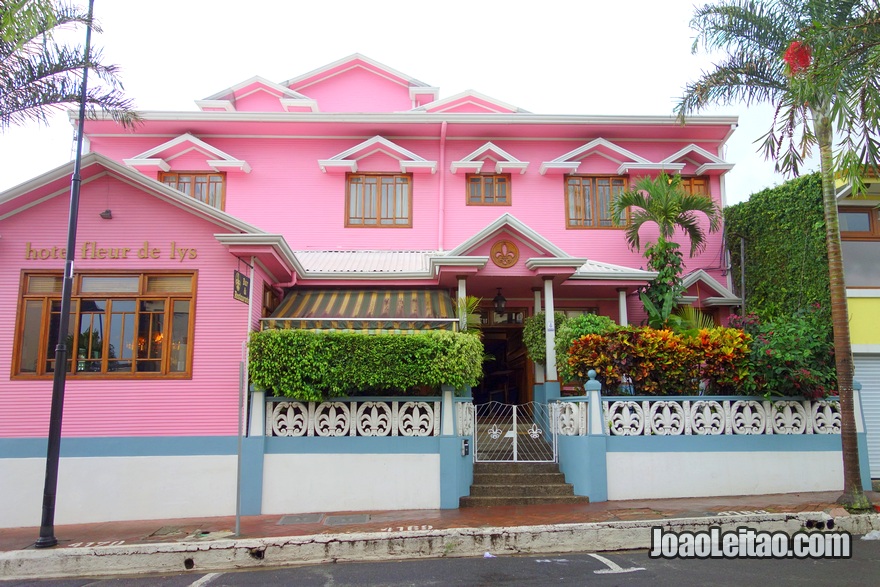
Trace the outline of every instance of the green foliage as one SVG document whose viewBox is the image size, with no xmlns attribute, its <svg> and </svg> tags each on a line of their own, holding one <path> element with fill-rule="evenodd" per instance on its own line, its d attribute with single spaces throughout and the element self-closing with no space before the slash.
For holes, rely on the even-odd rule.
<svg viewBox="0 0 880 587">
<path fill-rule="evenodd" d="M 712 329 L 716 327 L 714 320 L 711 316 L 702 312 L 701 310 L 690 305 L 676 307 L 674 314 L 679 318 L 680 322 L 677 328 L 677 331 L 693 335 L 698 331 L 704 329 Z"/>
<path fill-rule="evenodd" d="M 699 222 L 699 215 L 705 215 L 709 220 L 709 233 L 719 230 L 721 217 L 717 206 L 712 199 L 699 194 L 689 194 L 682 186 L 682 178 L 678 174 L 671 176 L 661 172 L 656 178 L 645 176 L 639 179 L 632 190 L 620 193 L 611 202 L 612 219 L 615 225 L 622 225 L 625 213 L 629 210 L 629 218 L 626 224 L 625 235 L 630 248 L 634 250 L 640 250 L 639 230 L 646 223 L 653 223 L 658 226 L 661 239 L 668 241 L 674 236 L 676 230 L 683 230 L 691 242 L 690 255 L 692 257 L 704 248 L 706 235 Z"/>
<path fill-rule="evenodd" d="M 130 100 L 125 98 L 117 66 L 103 64 L 100 50 L 91 47 L 87 57 L 85 47 L 57 42 L 64 37 L 56 31 L 91 25 L 94 32 L 100 32 L 98 25 L 78 6 L 67 1 L 55 2 L 32 0 L 8 0 L 0 3 L 0 124 L 0 130 L 29 121 L 47 122 L 49 113 L 80 102 L 83 71 L 87 65 L 90 72 L 90 82 L 86 92 L 87 113 L 94 117 L 99 109 L 106 111 L 119 123 L 132 128 L 140 119 Z"/>
<path fill-rule="evenodd" d="M 270 330 L 252 333 L 249 342 L 249 371 L 252 385 L 276 395 L 291 397 L 305 401 L 318 401 L 334 396 L 352 395 L 367 392 L 386 394 L 405 394 L 417 387 L 439 388 L 442 383 L 459 389 L 476 384 L 482 375 L 483 345 L 479 338 L 468 334 L 445 331 L 434 331 L 407 335 L 315 332 L 291 329 L 287 330 Z"/>
<path fill-rule="evenodd" d="M 589 369 L 594 369 L 605 390 L 611 394 L 624 393 L 631 385 L 639 395 L 695 395 L 700 393 L 700 383 L 708 393 L 742 394 L 750 392 L 743 383 L 748 376 L 749 336 L 740 330 L 731 328 L 702 329 L 692 336 L 648 327 L 625 327 L 603 334 L 588 334 L 574 341 L 568 353 L 569 368 L 580 378 L 585 378 Z"/>
<path fill-rule="evenodd" d="M 824 309 L 830 307 L 829 276 L 825 236 L 821 181 L 819 174 L 815 173 L 754 194 L 745 202 L 726 208 L 724 212 L 733 281 L 739 286 L 742 264 L 739 236 L 745 237 L 745 286 L 746 308 L 766 320 L 798 314 L 818 302 Z"/>
<path fill-rule="evenodd" d="M 545 313 L 539 312 L 532 316 L 526 317 L 524 321 L 523 336 L 523 342 L 530 358 L 536 363 L 544 365 L 546 361 L 546 352 L 544 331 L 545 327 Z M 554 312 L 554 320 L 555 332 L 557 336 L 562 326 L 566 323 L 567 318 L 563 312 Z"/>
<path fill-rule="evenodd" d="M 467 328 L 463 331 L 476 336 L 482 336 L 482 325 L 479 312 L 482 299 L 475 296 L 467 296 L 463 299 L 458 300 L 457 312 L 459 319 L 464 315 L 466 318 L 466 324 Z"/>
<path fill-rule="evenodd" d="M 754 313 L 742 318 L 736 316 L 731 318 L 731 326 L 741 328 L 753 338 L 750 359 L 750 378 L 746 383 L 754 394 L 791 396 L 801 395 L 807 398 L 825 397 L 836 387 L 836 382 L 832 330 L 826 314 L 819 305 L 793 315 L 762 323 Z"/>
<path fill-rule="evenodd" d="M 573 381 L 579 377 L 571 370 L 568 361 L 568 352 L 573 342 L 583 336 L 589 334 L 606 334 L 622 328 L 609 317 L 595 314 L 584 314 L 566 320 L 561 326 L 557 327 L 555 343 L 559 377 L 563 381 Z"/>
<path fill-rule="evenodd" d="M 649 269 L 658 273 L 656 277 L 650 281 L 644 291 L 640 292 L 640 298 L 649 317 L 649 325 L 656 329 L 671 326 L 670 320 L 676 299 L 683 293 L 684 289 L 681 283 L 682 263 L 683 256 L 677 243 L 667 241 L 661 235 L 656 244 L 645 246 L 645 255 Z"/>
</svg>

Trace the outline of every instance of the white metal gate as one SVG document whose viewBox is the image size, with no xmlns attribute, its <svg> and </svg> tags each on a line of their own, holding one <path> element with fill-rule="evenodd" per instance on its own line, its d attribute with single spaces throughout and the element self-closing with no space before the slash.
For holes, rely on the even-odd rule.
<svg viewBox="0 0 880 587">
<path fill-rule="evenodd" d="M 503 404 L 495 401 L 475 406 L 475 436 L 474 459 L 478 462 L 557 462 L 557 436 L 558 404 L 540 404 L 532 402 L 520 405 Z"/>
</svg>

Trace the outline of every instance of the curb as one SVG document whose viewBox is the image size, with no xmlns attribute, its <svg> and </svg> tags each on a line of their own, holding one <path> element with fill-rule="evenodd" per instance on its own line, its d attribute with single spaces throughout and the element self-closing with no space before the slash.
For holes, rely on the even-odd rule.
<svg viewBox="0 0 880 587">
<path fill-rule="evenodd" d="M 0 554 L 0 581 L 43 578 L 111 576 L 142 574 L 201 573 L 337 562 L 397 560 L 416 558 L 477 557 L 489 552 L 497 556 L 509 555 L 607 551 L 650 548 L 651 528 L 658 526 L 671 531 L 703 530 L 718 525 L 724 532 L 743 526 L 770 532 L 782 531 L 791 534 L 804 529 L 807 522 L 835 520 L 835 529 L 861 535 L 880 528 L 880 514 L 847 515 L 835 518 L 824 512 L 803 512 L 786 514 L 756 514 L 649 520 L 485 528 L 467 528 L 387 533 L 383 532 L 336 534 L 273 538 L 220 540 L 45 550 L 19 550 Z"/>
</svg>

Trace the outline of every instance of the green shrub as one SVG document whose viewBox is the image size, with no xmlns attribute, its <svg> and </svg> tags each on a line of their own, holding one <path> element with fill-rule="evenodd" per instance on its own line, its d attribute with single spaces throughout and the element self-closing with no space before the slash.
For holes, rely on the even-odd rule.
<svg viewBox="0 0 880 587">
<path fill-rule="evenodd" d="M 436 331 L 414 334 L 325 333 L 290 329 L 286 330 L 270 330 L 252 333 L 249 342 L 249 372 L 252 385 L 276 395 L 292 397 L 304 401 L 320 401 L 329 397 L 363 393 L 392 394 L 414 393 L 414 389 L 427 386 L 436 389 L 443 383 L 459 389 L 476 384 L 482 375 L 483 345 L 478 337 L 456 332 Z"/>
<path fill-rule="evenodd" d="M 606 392 L 612 394 L 627 392 L 632 388 L 638 395 L 697 395 L 703 382 L 705 391 L 743 394 L 749 391 L 741 382 L 748 377 L 749 337 L 742 331 L 728 328 L 704 329 L 693 335 L 677 333 L 667 329 L 659 330 L 648 327 L 625 327 L 602 334 L 587 334 L 574 341 L 568 353 L 568 367 L 573 374 L 585 380 L 589 369 L 594 369 Z"/>
<path fill-rule="evenodd" d="M 814 302 L 830 308 L 829 277 L 826 243 L 826 235 L 822 199 L 821 179 L 818 173 L 806 175 L 754 194 L 746 201 L 724 209 L 724 218 L 731 261 L 731 272 L 738 290 L 741 272 L 740 235 L 745 239 L 745 271 L 746 307 L 764 320 L 793 315 L 799 311 L 806 311 Z"/>
<path fill-rule="evenodd" d="M 762 323 L 753 313 L 743 318 L 732 315 L 730 325 L 741 328 L 752 336 L 750 363 L 751 379 L 747 382 L 752 393 L 764 395 L 801 396 L 812 399 L 826 396 L 836 388 L 836 375 L 831 324 L 821 306 L 816 304 L 805 311 L 798 312 L 792 316 L 781 316 L 773 320 Z"/>
<path fill-rule="evenodd" d="M 545 327 L 545 312 L 540 312 L 525 318 L 523 332 L 523 342 L 526 348 L 528 354 L 533 362 L 544 365 L 546 361 L 546 352 L 544 331 Z M 568 319 L 563 312 L 554 312 L 554 321 L 556 336 Z"/>
<path fill-rule="evenodd" d="M 561 381 L 572 381 L 579 378 L 571 370 L 568 361 L 568 353 L 574 341 L 587 334 L 606 334 L 622 328 L 609 317 L 595 314 L 584 314 L 566 320 L 557 328 L 555 342 L 559 376 Z"/>
</svg>

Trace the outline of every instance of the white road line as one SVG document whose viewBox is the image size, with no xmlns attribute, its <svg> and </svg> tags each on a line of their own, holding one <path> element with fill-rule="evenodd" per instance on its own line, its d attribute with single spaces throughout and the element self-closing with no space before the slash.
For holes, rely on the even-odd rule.
<svg viewBox="0 0 880 587">
<path fill-rule="evenodd" d="M 594 570 L 594 574 L 611 574 L 628 573 L 642 570 L 646 570 L 644 568 L 638 567 L 623 568 L 612 561 L 611 560 L 596 554 L 590 553 L 586 553 L 590 556 L 598 560 L 610 568 L 606 569 Z"/>
<path fill-rule="evenodd" d="M 212 582 L 213 580 L 222 575 L 222 573 L 210 573 L 205 575 L 199 579 L 192 583 L 191 583 L 189 587 L 202 587 Z"/>
</svg>

